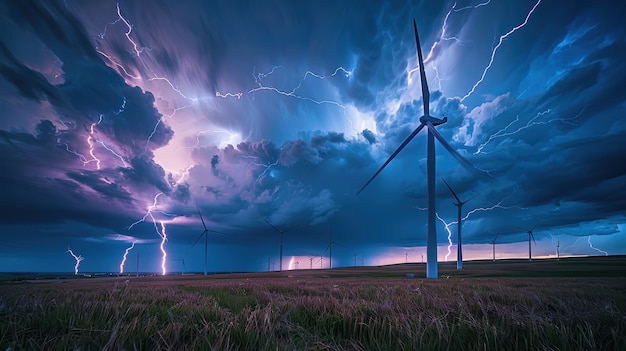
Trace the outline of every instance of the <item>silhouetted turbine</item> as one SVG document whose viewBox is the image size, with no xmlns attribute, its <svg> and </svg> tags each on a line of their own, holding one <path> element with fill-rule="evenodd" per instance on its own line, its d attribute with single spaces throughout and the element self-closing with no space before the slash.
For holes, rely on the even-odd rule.
<svg viewBox="0 0 626 351">
<path fill-rule="evenodd" d="M 516 226 L 515 227 L 522 230 L 526 231 L 528 233 L 528 237 L 529 257 L 529 261 L 533 260 L 532 259 L 531 239 L 535 244 L 536 246 L 536 242 L 533 233 L 533 231 L 537 225 L 536 223 L 531 229 L 527 229 L 522 227 Z"/>
<path fill-rule="evenodd" d="M 204 274 L 206 277 L 207 273 L 207 266 L 208 244 L 208 233 L 210 232 L 219 234 L 223 235 L 226 234 L 218 231 L 212 230 L 211 230 L 207 228 L 204 220 L 199 208 L 197 204 L 196 205 L 197 210 L 202 222 L 203 226 L 203 230 L 191 247 L 189 250 L 188 254 L 193 248 L 199 240 L 203 235 L 205 236 L 204 265 Z"/>
<path fill-rule="evenodd" d="M 496 259 L 495 256 L 495 246 L 498 235 L 497 233 L 496 235 L 492 241 L 493 258 L 494 263 Z"/>
<path fill-rule="evenodd" d="M 462 206 L 466 203 L 472 199 L 471 198 L 463 202 L 460 199 L 449 184 L 442 177 L 442 179 L 456 200 L 454 204 L 458 208 L 457 231 L 457 269 L 461 271 L 463 263 L 462 254 L 462 247 L 461 226 L 462 228 L 461 222 Z"/>
<path fill-rule="evenodd" d="M 346 247 L 332 240 L 332 228 L 331 226 L 329 237 L 329 242 L 324 252 L 329 251 L 329 268 L 332 269 L 332 247 L 333 245 L 337 245 L 342 247 Z"/>
<path fill-rule="evenodd" d="M 280 260 L 279 265 L 280 263 L 279 270 L 280 271 L 282 271 L 282 267 L 283 267 L 282 263 L 283 259 L 283 239 L 284 233 L 293 229 L 299 226 L 301 224 L 298 224 L 285 230 L 281 230 L 272 224 L 266 219 L 264 221 L 272 228 L 280 234 L 280 246 L 279 250 Z"/>
<path fill-rule="evenodd" d="M 427 127 L 427 181 L 428 185 L 427 189 L 428 205 L 427 225 L 428 229 L 427 242 L 427 278 L 438 278 L 437 240 L 436 233 L 435 164 L 435 156 L 434 139 L 436 138 L 441 144 L 449 152 L 466 168 L 475 171 L 473 165 L 451 147 L 436 129 L 435 126 L 440 125 L 447 122 L 447 117 L 440 119 L 430 116 L 429 112 L 429 100 L 430 96 L 424 66 L 420 43 L 415 20 L 413 21 L 419 65 L 422 93 L 424 115 L 420 117 L 420 124 L 404 141 L 398 148 L 373 175 L 357 193 L 357 195 L 362 192 L 381 171 L 393 160 L 424 127 Z"/>
</svg>

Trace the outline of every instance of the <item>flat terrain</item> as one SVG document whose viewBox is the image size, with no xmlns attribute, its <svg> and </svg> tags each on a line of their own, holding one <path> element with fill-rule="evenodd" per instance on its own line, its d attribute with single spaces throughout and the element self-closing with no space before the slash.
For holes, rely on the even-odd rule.
<svg viewBox="0 0 626 351">
<path fill-rule="evenodd" d="M 2 274 L 0 285 L 0 349 L 53 349 L 230 350 L 377 350 L 455 349 L 472 350 L 496 349 L 519 350 L 539 349 L 552 350 L 626 350 L 626 256 L 612 256 L 545 260 L 510 260 L 465 262 L 463 271 L 457 271 L 454 263 L 440 263 L 440 280 L 425 279 L 425 264 L 405 264 L 377 267 L 353 267 L 328 270 L 301 270 L 281 272 L 220 274 L 207 276 L 185 275 L 125 277 L 94 275 L 90 278 L 47 274 Z"/>
</svg>

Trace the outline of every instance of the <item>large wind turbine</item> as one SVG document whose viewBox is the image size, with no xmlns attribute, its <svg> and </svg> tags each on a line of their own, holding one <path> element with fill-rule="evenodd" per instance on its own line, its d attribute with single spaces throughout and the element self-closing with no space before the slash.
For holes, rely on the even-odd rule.
<svg viewBox="0 0 626 351">
<path fill-rule="evenodd" d="M 471 198 L 463 202 L 460 199 L 449 184 L 442 177 L 442 179 L 456 200 L 454 204 L 458 209 L 457 229 L 457 270 L 462 270 L 463 263 L 462 254 L 462 247 L 461 226 L 462 228 L 461 222 L 462 206 L 466 203 L 471 200 Z"/>
<path fill-rule="evenodd" d="M 272 224 L 266 219 L 265 218 L 265 222 L 272 228 L 280 234 L 280 247 L 279 252 L 280 258 L 279 267 L 279 271 L 282 271 L 282 267 L 283 267 L 282 263 L 283 259 L 283 241 L 284 233 L 293 229 L 299 226 L 301 224 L 298 224 L 285 230 L 281 230 Z"/>
<path fill-rule="evenodd" d="M 203 235 L 205 236 L 205 240 L 204 261 L 204 274 L 206 277 L 207 273 L 207 267 L 208 233 L 210 232 L 220 234 L 224 235 L 224 233 L 217 231 L 208 229 L 203 219 L 203 217 L 198 206 L 196 203 L 196 207 L 201 220 L 203 225 L 203 230 L 196 240 L 193 244 L 189 251 L 191 251 L 196 244 Z"/>
<path fill-rule="evenodd" d="M 424 115 L 419 118 L 420 124 L 374 174 L 357 193 L 357 195 L 365 189 L 370 183 L 408 144 L 424 127 L 427 127 L 427 184 L 428 210 L 427 225 L 428 229 L 427 244 L 427 278 L 438 278 L 437 253 L 436 221 L 435 176 L 435 146 L 434 141 L 435 137 L 465 168 L 473 169 L 473 166 L 455 150 L 449 144 L 434 127 L 447 122 L 447 116 L 441 119 L 430 116 L 429 105 L 429 100 L 430 96 L 424 66 L 420 43 L 415 19 L 413 22 L 419 65 L 422 93 Z"/>
<path fill-rule="evenodd" d="M 532 257 L 531 240 L 536 243 L 533 233 L 533 231 L 535 228 L 537 224 L 535 224 L 531 229 L 527 229 L 522 227 L 516 226 L 515 227 L 522 230 L 526 231 L 528 234 L 528 238 L 529 256 L 529 261 L 532 261 Z"/>
</svg>

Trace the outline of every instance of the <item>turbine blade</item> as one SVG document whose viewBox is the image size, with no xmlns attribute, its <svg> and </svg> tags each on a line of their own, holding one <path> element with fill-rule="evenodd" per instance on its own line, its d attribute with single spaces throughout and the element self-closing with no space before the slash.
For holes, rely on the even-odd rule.
<svg viewBox="0 0 626 351">
<path fill-rule="evenodd" d="M 494 239 L 494 244 L 497 239 L 499 234 L 499 233 L 497 234 L 496 235 Z"/>
<path fill-rule="evenodd" d="M 466 159 L 453 148 L 441 135 L 431 123 L 427 123 L 428 128 L 430 132 L 432 132 L 435 137 L 444 147 L 451 155 L 457 159 L 462 166 L 472 173 L 480 172 L 473 164 Z"/>
<path fill-rule="evenodd" d="M 442 179 L 459 204 L 463 204 L 463 203 L 459 198 L 452 188 L 443 177 Z"/>
<path fill-rule="evenodd" d="M 528 232 L 529 230 L 525 228 L 517 226 L 514 225 L 513 227 L 523 230 L 524 232 Z"/>
<path fill-rule="evenodd" d="M 536 246 L 536 243 L 534 235 L 532 231 L 529 231 L 529 234 L 533 241 Z"/>
<path fill-rule="evenodd" d="M 207 229 L 205 223 L 203 219 L 203 217 L 197 204 L 196 202 L 196 207 L 202 222 L 203 226 L 205 230 Z"/>
<path fill-rule="evenodd" d="M 530 230 L 531 231 L 535 229 L 539 223 L 539 221 L 537 221 Z"/>
<path fill-rule="evenodd" d="M 273 225 L 266 219 L 263 220 L 272 228 L 276 231 L 280 233 L 281 232 L 278 228 Z"/>
<path fill-rule="evenodd" d="M 477 194 L 475 195 L 474 195 L 469 198 L 464 202 L 461 203 L 464 204 L 465 204 L 478 196 L 478 194 Z"/>
<path fill-rule="evenodd" d="M 227 234 L 222 232 L 209 229 L 208 229 L 205 231 L 215 233 L 221 235 L 227 235 Z"/>
<path fill-rule="evenodd" d="M 304 222 L 300 222 L 302 223 L 299 223 L 293 226 L 288 228 L 289 229 L 284 230 L 283 233 L 284 233 L 291 230 L 296 228 L 304 224 Z"/>
<path fill-rule="evenodd" d="M 418 57 L 422 91 L 423 104 L 424 108 L 424 115 L 429 117 L 429 99 L 430 97 L 428 85 L 426 77 L 421 48 L 415 18 L 413 22 L 414 26 L 414 31 L 416 42 L 417 51 Z"/>
<path fill-rule="evenodd" d="M 187 257 L 189 253 L 190 253 L 193 248 L 207 231 L 208 230 L 205 230 L 201 232 L 201 233 L 198 237 L 194 242 L 188 251 L 185 255 L 184 257 Z"/>
<path fill-rule="evenodd" d="M 423 128 L 426 125 L 422 123 L 405 139 L 405 140 L 399 147 L 385 162 L 363 186 L 359 190 L 356 194 L 358 196 L 373 180 L 403 149 Z"/>
<path fill-rule="evenodd" d="M 339 245 L 337 246 L 345 247 L 345 246 L 341 244 L 336 242 L 331 242 L 335 245 Z"/>
</svg>

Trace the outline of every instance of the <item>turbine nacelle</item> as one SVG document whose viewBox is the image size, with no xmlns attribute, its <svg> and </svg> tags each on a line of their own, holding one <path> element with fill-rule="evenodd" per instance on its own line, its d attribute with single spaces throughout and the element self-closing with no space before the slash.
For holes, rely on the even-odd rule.
<svg viewBox="0 0 626 351">
<path fill-rule="evenodd" d="M 429 115 L 422 115 L 419 120 L 423 124 L 427 124 L 429 123 L 434 126 L 440 125 L 446 123 L 448 119 L 447 117 L 443 117 L 443 119 L 436 118 Z"/>
</svg>

